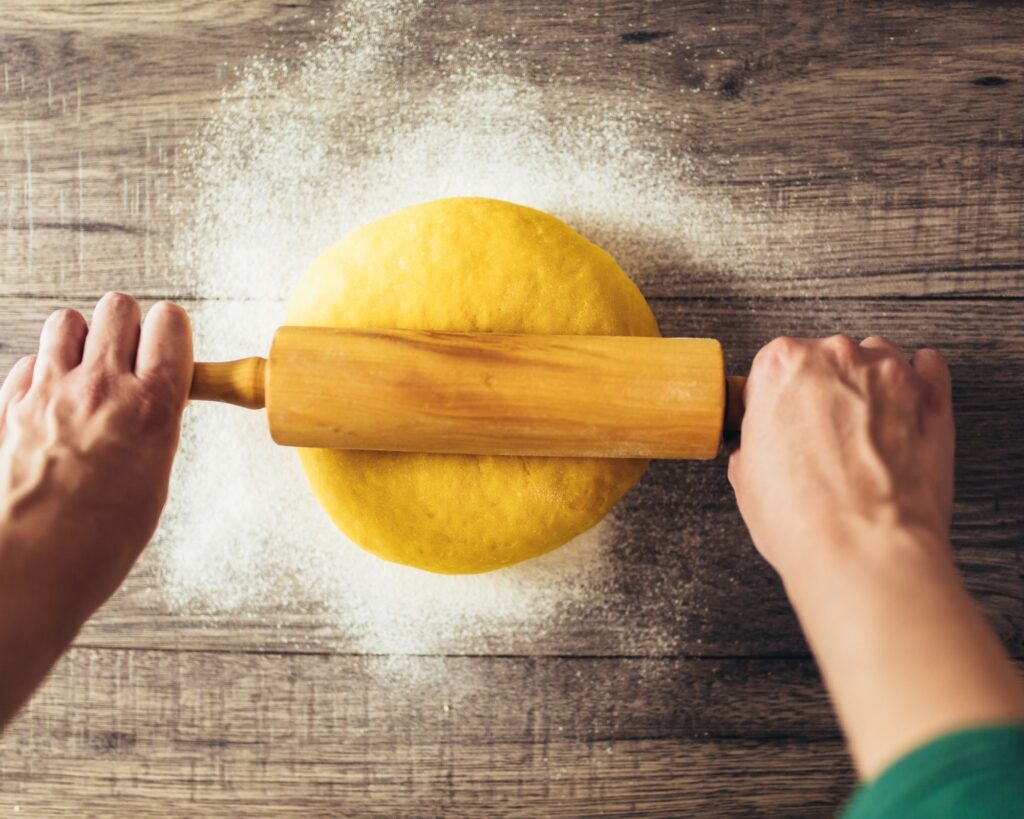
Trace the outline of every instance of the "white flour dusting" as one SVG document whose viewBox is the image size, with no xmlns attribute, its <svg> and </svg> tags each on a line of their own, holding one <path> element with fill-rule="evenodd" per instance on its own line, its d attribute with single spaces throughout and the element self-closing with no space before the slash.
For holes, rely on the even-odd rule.
<svg viewBox="0 0 1024 819">
<path fill-rule="evenodd" d="M 605 556 L 601 525 L 547 556 L 505 570 L 476 576 L 440 576 L 388 563 L 355 546 L 337 531 L 310 493 L 294 450 L 275 446 L 268 437 L 265 415 L 223 405 L 202 404 L 189 407 L 172 493 L 157 541 L 164 591 L 174 608 L 205 611 L 277 612 L 285 607 L 318 613 L 345 632 L 345 644 L 372 653 L 467 652 L 477 648 L 481 639 L 500 641 L 503 631 L 538 628 L 566 608 L 596 595 L 592 603 L 599 606 Z M 259 349 L 260 339 L 280 321 L 281 305 L 275 302 L 207 302 L 192 310 L 198 349 Z"/>
<path fill-rule="evenodd" d="M 483 45 L 459 45 L 430 64 L 406 59 L 416 27 L 417 4 L 365 1 L 346 4 L 342 23 L 292 65 L 257 58 L 246 67 L 214 118 L 189 146 L 193 192 L 190 208 L 179 214 L 174 259 L 189 292 L 207 301 L 193 309 L 199 359 L 210 360 L 265 353 L 292 285 L 314 256 L 349 231 L 403 205 L 453 195 L 484 195 L 511 200 L 552 212 L 607 249 L 642 283 L 666 269 L 727 267 L 734 274 L 773 264 L 768 226 L 689 182 L 699 171 L 651 138 L 638 111 L 560 107 L 557 86 L 538 87 L 499 66 Z M 440 577 L 384 563 L 345 540 L 309 494 L 294 452 L 271 444 L 262 415 L 211 404 L 189 408 L 169 506 L 156 543 L 163 593 L 176 610 L 247 613 L 301 611 L 320 616 L 346 646 L 369 652 L 500 651 L 562 622 L 581 632 L 614 592 L 611 529 L 606 523 L 544 558 L 484 576 Z M 631 625 L 628 610 L 618 638 L 626 646 Z M 742 231 L 746 255 L 728 247 Z"/>
</svg>

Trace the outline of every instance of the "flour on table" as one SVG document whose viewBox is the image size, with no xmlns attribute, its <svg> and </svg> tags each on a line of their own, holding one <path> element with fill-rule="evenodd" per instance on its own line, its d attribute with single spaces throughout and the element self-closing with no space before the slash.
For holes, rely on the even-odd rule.
<svg viewBox="0 0 1024 819">
<path fill-rule="evenodd" d="M 265 354 L 293 283 L 314 257 L 352 229 L 405 205 L 452 195 L 480 195 L 510 200 L 551 212 L 611 252 L 628 273 L 655 282 L 659 271 L 691 267 L 757 274 L 776 263 L 786 244 L 763 218 L 745 214 L 700 185 L 701 170 L 652 138 L 647 111 L 551 104 L 572 92 L 522 79 L 478 42 L 458 44 L 429 63 L 407 59 L 421 9 L 416 3 L 359 1 L 346 4 L 336 28 L 290 63 L 255 57 L 242 71 L 214 117 L 186 148 L 192 203 L 176 217 L 174 271 L 186 293 L 205 301 L 192 309 L 200 361 Z M 168 509 L 156 540 L 161 587 L 168 604 L 179 610 L 235 613 L 274 622 L 298 611 L 320 617 L 326 634 L 357 650 L 382 653 L 499 652 L 522 646 L 560 622 L 581 631 L 614 593 L 613 520 L 542 558 L 485 576 L 437 577 L 380 561 L 344 539 L 312 499 L 294 452 L 271 444 L 262 414 L 199 403 L 189 408 Z M 649 624 L 620 599 L 624 651 L 633 625 Z"/>
</svg>

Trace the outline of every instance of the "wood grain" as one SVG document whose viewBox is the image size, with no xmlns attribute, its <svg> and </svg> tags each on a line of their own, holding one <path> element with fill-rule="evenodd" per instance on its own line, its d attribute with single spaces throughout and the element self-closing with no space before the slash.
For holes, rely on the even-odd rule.
<svg viewBox="0 0 1024 819">
<path fill-rule="evenodd" d="M 730 817 L 760 815 L 769 806 L 787 816 L 820 816 L 835 809 L 851 787 L 852 775 L 815 672 L 809 664 L 778 661 L 609 660 L 235 655 L 74 649 L 0 746 L 0 810 L 20 806 L 23 816 L 55 816 L 68 809 L 61 794 L 76 793 L 76 815 L 191 816 L 385 816 L 622 815 Z"/>
<path fill-rule="evenodd" d="M 284 326 L 276 332 L 267 363 L 267 418 L 273 439 L 281 445 L 381 451 L 577 457 L 712 459 L 721 447 L 725 406 L 725 372 L 721 345 L 712 339 L 439 332 L 380 329 L 359 330 Z M 242 389 L 229 402 L 251 406 L 249 393 Z"/>
<path fill-rule="evenodd" d="M 839 2 L 818 3 L 814 14 L 780 1 L 713 8 L 703 3 L 578 3 L 565 15 L 529 1 L 431 4 L 416 22 L 415 48 L 404 56 L 412 84 L 453 47 L 453 33 L 471 32 L 493 50 L 495 61 L 531 75 L 562 111 L 625 110 L 647 116 L 672 155 L 680 156 L 680 187 L 722 205 L 704 240 L 719 251 L 720 263 L 632 270 L 650 296 L 752 293 L 850 296 L 1023 295 L 1024 77 L 1018 55 L 1024 38 L 1024 10 L 1020 6 L 907 3 L 862 7 Z M 11 32 L 0 41 L 0 171 L 6 228 L 0 231 L 1 291 L 10 294 L 96 295 L 114 287 L 149 296 L 190 295 L 168 267 L 177 218 L 191 204 L 184 141 L 215 113 L 221 90 L 234 82 L 232 70 L 256 52 L 293 57 L 327 16 L 328 4 L 216 3 L 208 10 L 191 2 L 173 22 L 168 1 L 145 14 L 118 3 L 18 4 Z"/>
<path fill-rule="evenodd" d="M 1020 571 L 1020 548 L 1024 531 L 1024 448 L 1019 435 L 1019 419 L 1024 411 L 1024 370 L 1014 364 L 1024 358 L 1024 330 L 1015 301 L 796 300 L 715 300 L 654 300 L 652 305 L 664 334 L 718 337 L 724 344 L 731 372 L 743 372 L 760 344 L 779 334 L 822 335 L 843 330 L 857 338 L 880 333 L 911 350 L 928 343 L 945 351 L 951 360 L 959 442 L 954 540 L 968 584 L 1013 652 L 1024 656 L 1024 578 Z M 624 655 L 717 655 L 806 654 L 806 648 L 777 579 L 755 554 L 734 505 L 722 458 L 710 463 L 658 462 L 616 508 L 609 530 L 609 584 L 600 603 L 554 624 L 543 634 L 507 634 L 499 627 L 492 633 L 465 638 L 454 637 L 443 648 L 456 653 L 490 651 L 513 654 Z M 145 556 L 128 583 L 87 627 L 80 640 L 88 646 L 271 649 L 281 651 L 353 651 L 361 636 L 320 613 L 292 610 L 271 600 L 243 615 L 185 614 L 171 610 L 159 590 L 158 561 L 152 554 Z M 8 317 L 8 335 L 0 338 L 0 367 L 31 351 L 40 322 L 62 301 L 0 298 L 0 313 Z"/>
<path fill-rule="evenodd" d="M 854 783 L 842 744 L 780 585 L 751 549 L 719 463 L 658 463 L 618 507 L 608 532 L 609 584 L 600 605 L 569 613 L 540 634 L 489 633 L 440 646 L 450 656 L 386 657 L 359 655 L 355 635 L 319 614 L 272 601 L 244 615 L 183 614 L 163 600 L 154 555 L 149 553 L 0 744 L 0 810 L 31 816 L 496 816 L 501 815 L 824 816 L 833 814 Z M 910 349 L 932 344 L 949 356 L 954 375 L 959 445 L 955 541 L 965 580 L 1014 653 L 1024 657 L 1024 448 L 1019 437 L 1024 408 L 1024 185 L 1024 6 L 1008 3 L 712 3 L 701 0 L 582 0 L 569 6 L 521 0 L 425 3 L 403 61 L 411 101 L 426 93 L 444 55 L 466 41 L 489 50 L 496 65 L 536 84 L 557 116 L 609 111 L 630 115 L 679 163 L 675 189 L 703 204 L 679 265 L 626 264 L 653 303 L 664 333 L 722 339 L 731 372 L 743 372 L 758 347 L 776 334 L 883 333 Z M 40 323 L 56 306 L 86 307 L 105 290 L 122 289 L 149 298 L 194 296 L 169 261 L 175 238 L 194 198 L 186 144 L 218 111 L 221 95 L 250 57 L 266 53 L 294 63 L 348 5 L 334 2 L 6 1 L 0 43 L 0 370 L 33 348 Z M 210 349 L 210 356 L 266 352 Z"/>
</svg>

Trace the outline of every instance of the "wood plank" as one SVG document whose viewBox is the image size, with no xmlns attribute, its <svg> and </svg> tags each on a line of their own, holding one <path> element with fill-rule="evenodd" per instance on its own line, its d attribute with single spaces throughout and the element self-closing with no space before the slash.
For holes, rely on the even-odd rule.
<svg viewBox="0 0 1024 819">
<path fill-rule="evenodd" d="M 658 463 L 618 508 L 603 535 L 611 558 L 600 594 L 532 634 L 501 627 L 437 642 L 434 651 L 490 656 L 365 657 L 360 635 L 321 613 L 273 597 L 234 615 L 176 611 L 165 599 L 152 551 L 0 743 L 0 810 L 32 816 L 624 815 L 831 816 L 852 787 L 853 775 L 813 667 L 776 579 L 753 552 L 733 505 L 722 465 Z M 1024 297 L 1023 8 L 1010 4 L 815 4 L 581 0 L 569 10 L 522 0 L 425 3 L 400 58 L 402 84 L 415 104 L 428 98 L 447 56 L 468 45 L 540 88 L 553 121 L 603 112 L 640 118 L 646 138 L 680 163 L 678 173 L 652 175 L 651 183 L 705 204 L 679 232 L 692 243 L 680 253 L 666 237 L 671 263 L 625 264 L 652 298 L 666 333 L 721 337 L 737 370 L 775 333 L 882 332 L 910 346 L 931 342 L 953 356 L 960 448 L 955 538 L 966 579 L 1012 651 L 1024 656 L 1024 509 L 1020 433 L 1023 330 L 1013 298 Z M 0 76 L 0 369 L 31 348 L 41 319 L 62 301 L 81 307 L 108 288 L 154 297 L 192 295 L 168 259 L 194 195 L 184 144 L 215 115 L 235 69 L 256 53 L 301 60 L 300 45 L 323 35 L 338 4 L 160 0 L 142 6 L 122 0 L 5 2 Z M 386 114 L 394 102 L 374 89 L 345 102 Z M 951 301 L 885 301 L 890 295 Z M 780 658 L 707 657 L 770 653 Z"/>
<path fill-rule="evenodd" d="M 495 623 L 471 634 L 448 634 L 431 650 L 475 654 L 666 655 L 722 655 L 805 654 L 806 648 L 776 577 L 754 552 L 735 508 L 722 460 L 710 463 L 658 462 L 619 505 L 602 535 L 608 554 L 600 592 L 539 632 L 514 630 Z M 1024 448 L 1017 428 L 1024 408 L 1024 328 L 1014 301 L 809 301 L 805 300 L 709 301 L 655 300 L 653 305 L 666 335 L 708 335 L 722 338 L 735 371 L 742 371 L 759 345 L 776 334 L 824 334 L 842 329 L 858 338 L 877 331 L 910 348 L 931 342 L 949 354 L 954 375 L 959 438 L 958 487 L 954 537 L 967 583 L 1013 652 L 1024 655 L 1024 580 L 1019 570 L 1024 533 Z M 152 551 L 145 556 L 128 583 L 82 632 L 84 646 L 192 648 L 341 652 L 365 649 L 364 635 L 319 610 L 299 608 L 272 596 L 235 613 L 219 614 L 175 610 L 161 591 L 159 559 Z M 59 301 L 2 298 L 1 303 L 0 368 L 32 349 L 38 326 Z M 249 354 L 258 350 L 204 349 L 205 356 Z M 218 303 L 194 308 L 226 310 L 230 305 Z M 238 305 L 240 316 L 254 307 Z"/>
<path fill-rule="evenodd" d="M 815 671 L 808 662 L 359 657 L 73 650 L 0 743 L 0 810 L 36 817 L 64 815 L 72 802 L 79 816 L 498 816 L 502 815 L 817 816 L 833 813 L 853 785 L 852 773 Z"/>
<path fill-rule="evenodd" d="M 317 4 L 306 2 L 255 2 L 240 4 L 226 0 L 151 0 L 142 7 L 127 0 L 9 0 L 5 5 L 5 29 L 6 33 L 33 36 L 42 31 L 82 32 L 96 30 L 108 34 L 115 31 L 124 36 L 138 36 L 155 30 L 162 34 L 173 32 L 178 35 L 209 36 L 210 30 L 223 27 L 270 27 L 276 22 L 314 11 Z"/>
<path fill-rule="evenodd" d="M 927 346 L 936 348 L 947 357 L 953 377 L 958 442 L 957 465 L 957 503 L 954 533 L 964 545 L 1000 545 L 1019 550 L 1024 520 L 1024 499 L 1018 488 L 1024 484 L 1024 447 L 1020 439 L 1020 419 L 1024 414 L 1024 328 L 1019 303 L 1012 301 L 947 301 L 929 302 L 872 300 L 850 301 L 736 299 L 722 302 L 654 301 L 653 306 L 665 335 L 707 336 L 722 339 L 730 372 L 744 374 L 759 347 L 778 335 L 821 337 L 841 332 L 858 339 L 877 334 L 885 336 L 909 352 Z"/>
<path fill-rule="evenodd" d="M 624 260 L 650 296 L 763 294 L 866 295 L 1024 295 L 1024 150 L 1024 87 L 1019 56 L 1024 45 L 1024 9 L 1013 4 L 939 5 L 924 2 L 872 7 L 871 12 L 837 0 L 808 7 L 772 1 L 749 6 L 699 2 L 610 3 L 587 0 L 563 16 L 533 2 L 428 3 L 416 19 L 398 76 L 414 102 L 424 99 L 466 37 L 493 53 L 493 64 L 512 66 L 541 88 L 555 119 L 602 111 L 640 118 L 645 138 L 679 161 L 679 170 L 650 180 L 670 193 L 691 193 L 711 215 L 679 230 L 692 241 L 667 264 Z M 0 234 L 0 293 L 92 296 L 115 286 L 146 295 L 189 296 L 189 287 L 168 262 L 181 214 L 194 202 L 183 146 L 217 111 L 221 92 L 248 57 L 262 52 L 298 60 L 301 46 L 325 31 L 329 5 L 260 3 L 161 4 L 145 12 L 125 3 L 16 3 L 0 49 L 0 209 L 7 217 Z M 346 101 L 388 111 L 390 94 Z"/>
<path fill-rule="evenodd" d="M 173 203 L 180 194 L 178 145 L 206 119 L 232 75 L 228 65 L 240 66 L 257 49 L 274 55 L 293 44 L 301 20 L 308 32 L 311 9 L 268 1 L 248 4 L 164 2 L 141 9 L 128 3 L 19 3 L 9 16 L 5 11 L 5 35 L 0 45 L 0 209 L 6 214 L 6 229 L 0 232 L 0 291 L 70 293 L 117 288 L 164 293 L 178 289 L 168 280 L 168 256 L 174 228 Z M 284 37 L 280 29 L 291 21 L 291 33 Z"/>
</svg>

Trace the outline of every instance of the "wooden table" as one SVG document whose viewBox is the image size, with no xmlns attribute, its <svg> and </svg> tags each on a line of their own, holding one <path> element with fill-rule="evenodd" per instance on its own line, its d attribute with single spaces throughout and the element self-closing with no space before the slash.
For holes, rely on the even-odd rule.
<svg viewBox="0 0 1024 819">
<path fill-rule="evenodd" d="M 510 655 L 428 656 L 408 659 L 441 682 L 423 688 L 375 684 L 388 657 L 360 655 L 311 615 L 283 610 L 273 619 L 176 615 L 161 602 L 151 557 L 144 558 L 128 584 L 95 618 L 0 744 L 0 811 L 28 816 L 450 815 L 827 816 L 838 808 L 855 781 L 825 695 L 778 582 L 757 557 L 734 510 L 722 464 L 658 463 L 619 507 L 616 549 L 624 586 L 641 602 L 647 589 L 686 589 L 678 604 L 643 601 L 671 648 L 640 633 L 624 652 L 615 632 L 618 614 L 551 636 L 542 649 Z M 573 104 L 635 99 L 688 117 L 679 148 L 698 155 L 720 194 L 740 203 L 755 191 L 785 223 L 800 226 L 792 249 L 803 261 L 735 286 L 698 266 L 641 279 L 666 334 L 718 336 L 739 371 L 764 341 L 778 334 L 881 333 L 908 347 L 934 345 L 948 354 L 954 375 L 959 447 L 955 543 L 969 586 L 1016 657 L 1024 653 L 1024 444 L 1020 435 L 1024 382 L 1024 10 L 1010 4 L 615 2 L 546 3 L 484 0 L 471 3 L 428 3 L 414 48 L 427 60 L 453 38 L 517 32 L 505 41 L 541 79 L 573 75 Z M 257 53 L 288 55 L 326 18 L 327 3 L 151 1 L 5 2 L 0 46 L 0 367 L 31 351 L 40 322 L 57 306 L 87 307 L 107 289 L 123 289 L 147 300 L 193 296 L 161 274 L 175 204 L 188 204 L 188 188 L 173 170 L 181 143 L 214 114 L 233 67 Z"/>
</svg>

